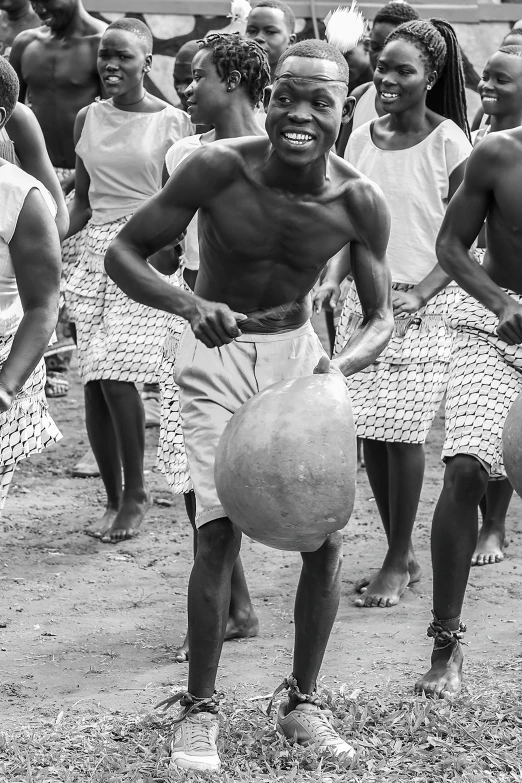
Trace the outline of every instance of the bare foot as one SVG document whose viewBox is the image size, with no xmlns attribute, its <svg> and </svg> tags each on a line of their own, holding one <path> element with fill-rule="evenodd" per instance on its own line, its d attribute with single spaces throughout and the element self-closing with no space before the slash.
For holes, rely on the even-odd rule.
<svg viewBox="0 0 522 783">
<path fill-rule="evenodd" d="M 189 656 L 189 649 L 188 634 L 186 634 L 185 638 L 182 644 L 175 651 L 174 660 L 178 663 L 184 663 L 188 662 Z"/>
<path fill-rule="evenodd" d="M 359 607 L 372 607 L 387 608 L 393 606 L 399 603 L 401 597 L 409 583 L 409 571 L 401 571 L 384 566 L 375 577 L 374 577 L 361 597 L 355 600 L 355 605 Z"/>
<path fill-rule="evenodd" d="M 259 622 L 257 617 L 252 610 L 246 619 L 240 620 L 236 618 L 229 617 L 225 634 L 225 641 L 241 638 L 253 638 L 257 636 L 259 631 Z M 174 659 L 178 663 L 186 663 L 189 659 L 189 650 L 188 633 L 182 644 L 176 649 Z"/>
<path fill-rule="evenodd" d="M 429 671 L 416 683 L 415 688 L 416 693 L 421 694 L 434 698 L 450 698 L 458 694 L 461 686 L 463 658 L 462 650 L 460 642 L 454 642 L 446 647 L 433 650 L 431 660 L 432 665 Z"/>
<path fill-rule="evenodd" d="M 107 507 L 104 514 L 100 520 L 98 529 L 86 529 L 85 534 L 95 538 L 100 539 L 110 530 L 112 524 L 117 514 L 118 508 Z"/>
<path fill-rule="evenodd" d="M 136 537 L 139 531 L 140 526 L 146 513 L 152 504 L 152 498 L 147 492 L 143 500 L 138 500 L 134 498 L 123 499 L 119 509 L 110 527 L 101 538 L 102 543 L 118 543 Z"/>
<path fill-rule="evenodd" d="M 488 526 L 482 525 L 479 532 L 477 545 L 473 554 L 471 562 L 471 566 L 479 566 L 500 563 L 504 558 L 504 551 L 505 530 L 504 526 L 495 528 Z"/>
<path fill-rule="evenodd" d="M 257 636 L 259 631 L 259 622 L 257 617 L 253 610 L 245 617 L 229 617 L 227 624 L 225 635 L 225 641 L 241 638 L 253 638 Z"/>
<path fill-rule="evenodd" d="M 422 574 L 422 570 L 419 564 L 416 560 L 408 562 L 409 581 L 407 586 L 410 586 L 420 581 Z M 379 574 L 379 572 L 372 576 L 361 579 L 355 585 L 355 592 L 362 593 L 367 592 L 368 586 L 376 579 Z"/>
</svg>

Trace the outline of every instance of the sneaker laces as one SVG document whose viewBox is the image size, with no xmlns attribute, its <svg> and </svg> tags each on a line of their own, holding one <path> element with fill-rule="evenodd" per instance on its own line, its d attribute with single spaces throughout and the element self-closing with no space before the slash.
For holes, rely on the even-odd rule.
<svg viewBox="0 0 522 783">
<path fill-rule="evenodd" d="M 332 716 L 331 710 L 318 708 L 318 711 L 313 713 L 301 713 L 301 717 L 305 716 L 313 722 L 314 738 L 314 742 L 317 739 L 320 745 L 330 745 L 338 743 L 340 741 L 340 737 L 333 727 L 329 720 Z"/>
<path fill-rule="evenodd" d="M 322 709 L 322 701 L 315 690 L 313 694 L 303 694 L 299 689 L 297 680 L 292 673 L 289 677 L 285 678 L 281 684 L 274 690 L 267 709 L 267 715 L 270 715 L 274 701 L 277 695 L 287 689 L 290 700 L 299 703 L 309 703 Z"/>
</svg>

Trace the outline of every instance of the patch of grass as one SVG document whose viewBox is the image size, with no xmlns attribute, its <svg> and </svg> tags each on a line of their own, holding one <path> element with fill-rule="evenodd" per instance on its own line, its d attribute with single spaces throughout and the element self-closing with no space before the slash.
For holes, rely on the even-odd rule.
<svg viewBox="0 0 522 783">
<path fill-rule="evenodd" d="M 291 746 L 274 731 L 273 722 L 264 712 L 265 702 L 246 701 L 233 694 L 222 703 L 223 719 L 219 743 L 223 761 L 220 775 L 187 773 L 172 774 L 173 780 L 261 783 L 289 782 L 356 783 L 485 783 L 522 783 L 522 687 L 519 678 L 512 684 L 504 680 L 500 689 L 489 671 L 489 678 L 476 677 L 455 702 L 436 702 L 417 697 L 404 697 L 404 691 L 393 687 L 371 692 L 352 691 L 343 686 L 339 692 L 322 691 L 339 730 L 356 748 L 354 760 L 344 762 L 318 755 L 314 750 Z M 54 720 L 36 719 L 28 725 L 0 733 L 0 782 L 6 783 L 157 783 L 168 779 L 168 746 L 172 720 L 171 716 L 108 714 L 84 707 L 81 712 L 60 712 Z"/>
</svg>

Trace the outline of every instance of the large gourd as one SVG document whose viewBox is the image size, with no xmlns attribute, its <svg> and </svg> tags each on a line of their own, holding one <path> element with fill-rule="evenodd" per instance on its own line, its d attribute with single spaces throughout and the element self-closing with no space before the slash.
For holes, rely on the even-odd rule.
<svg viewBox="0 0 522 783">
<path fill-rule="evenodd" d="M 232 417 L 222 434 L 216 454 L 215 477 L 219 498 L 229 519 L 246 534 L 259 542 L 278 549 L 304 552 L 318 550 L 329 534 L 346 526 L 353 509 L 356 472 L 356 437 L 349 395 L 343 377 L 330 372 L 279 382 L 268 387 L 246 402 Z"/>
</svg>

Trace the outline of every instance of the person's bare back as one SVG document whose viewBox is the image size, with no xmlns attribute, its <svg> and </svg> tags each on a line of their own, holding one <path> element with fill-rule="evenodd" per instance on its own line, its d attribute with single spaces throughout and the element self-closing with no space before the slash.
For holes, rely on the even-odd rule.
<svg viewBox="0 0 522 783">
<path fill-rule="evenodd" d="M 88 14 L 77 0 L 67 0 L 65 6 L 70 14 L 58 13 L 53 17 L 50 4 L 48 9 L 40 13 L 44 26 L 23 32 L 15 39 L 11 54 L 11 62 L 20 80 L 20 100 L 24 102 L 29 95 L 33 110 L 42 128 L 50 158 L 55 167 L 74 168 L 75 156 L 73 135 L 74 123 L 79 110 L 90 103 L 102 93 L 96 65 L 99 42 L 107 25 Z"/>
</svg>

